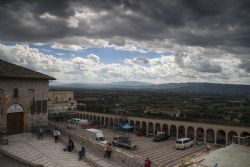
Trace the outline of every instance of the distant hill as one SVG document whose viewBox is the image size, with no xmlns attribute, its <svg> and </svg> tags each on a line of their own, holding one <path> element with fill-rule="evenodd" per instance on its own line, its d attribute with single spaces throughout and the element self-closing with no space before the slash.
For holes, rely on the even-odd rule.
<svg viewBox="0 0 250 167">
<path fill-rule="evenodd" d="M 179 91 L 194 92 L 204 92 L 208 93 L 229 94 L 250 94 L 250 85 L 230 84 L 226 84 L 206 83 L 174 83 L 158 84 L 154 84 L 142 82 L 132 81 L 126 81 L 122 82 L 116 82 L 105 84 L 83 84 L 79 83 L 61 84 L 57 83 L 53 85 L 52 83 L 49 87 L 56 88 L 94 88 L 98 89 L 107 88 L 131 89 L 151 89 L 151 90 L 155 89 L 159 90 L 160 89 L 181 92 Z"/>
</svg>

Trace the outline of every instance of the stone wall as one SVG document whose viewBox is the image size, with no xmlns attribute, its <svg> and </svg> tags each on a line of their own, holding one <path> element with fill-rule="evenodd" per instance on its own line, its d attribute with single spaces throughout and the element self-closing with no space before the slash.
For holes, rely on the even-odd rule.
<svg viewBox="0 0 250 167">
<path fill-rule="evenodd" d="M 1 110 L 0 117 L 0 121 L 1 129 L 7 129 L 7 111 L 9 107 L 13 104 L 18 104 L 22 106 L 23 110 L 23 131 L 26 132 L 31 131 L 32 127 L 41 126 L 39 125 L 46 126 L 48 123 L 47 101 L 48 97 L 48 80 L 28 79 L 0 79 L 0 106 Z M 31 106 L 33 103 L 35 107 L 35 105 L 40 103 L 35 103 L 39 101 L 44 101 L 44 105 L 42 102 L 40 107 L 44 109 L 41 113 L 35 112 L 31 113 Z M 14 89 L 18 87 L 18 97 L 14 99 Z"/>
</svg>

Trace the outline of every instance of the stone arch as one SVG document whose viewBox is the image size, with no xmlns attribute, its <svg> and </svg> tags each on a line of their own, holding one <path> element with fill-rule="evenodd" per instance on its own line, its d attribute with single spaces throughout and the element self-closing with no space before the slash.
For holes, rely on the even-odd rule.
<svg viewBox="0 0 250 167">
<path fill-rule="evenodd" d="M 115 128 L 118 128 L 119 124 L 118 118 L 115 118 L 114 123 Z"/>
<path fill-rule="evenodd" d="M 150 122 L 148 124 L 148 133 L 153 134 L 154 133 L 154 129 L 153 124 L 154 123 Z"/>
<path fill-rule="evenodd" d="M 128 119 L 125 119 L 124 123 L 129 123 Z"/>
<path fill-rule="evenodd" d="M 196 140 L 199 141 L 204 141 L 204 129 L 200 127 L 198 129 L 197 127 L 196 134 Z"/>
<path fill-rule="evenodd" d="M 95 123 L 96 121 L 97 123 L 97 118 L 95 114 L 93 117 Z"/>
<path fill-rule="evenodd" d="M 250 133 L 246 132 L 243 132 L 239 135 L 242 137 L 250 136 Z"/>
<path fill-rule="evenodd" d="M 233 136 L 238 136 L 236 132 L 234 131 L 229 131 L 228 136 L 228 140 L 227 144 L 229 144 L 233 143 Z M 234 142 L 238 143 L 238 139 L 237 141 Z"/>
<path fill-rule="evenodd" d="M 101 119 L 100 116 L 97 116 L 97 122 L 99 126 L 100 124 Z"/>
<path fill-rule="evenodd" d="M 134 121 L 132 120 L 131 119 L 129 124 L 132 126 L 134 126 Z"/>
<path fill-rule="evenodd" d="M 141 126 L 140 128 L 140 122 L 138 121 L 136 121 L 135 125 L 135 129 L 136 131 L 140 131 Z"/>
<path fill-rule="evenodd" d="M 174 138 L 176 138 L 177 129 L 175 125 L 171 125 L 170 128 L 170 136 Z"/>
<path fill-rule="evenodd" d="M 123 124 L 123 121 L 121 117 L 119 120 L 119 123 L 120 125 Z"/>
<path fill-rule="evenodd" d="M 187 137 L 193 139 L 194 141 L 194 132 L 195 132 L 193 127 L 189 126 L 187 129 Z"/>
<path fill-rule="evenodd" d="M 133 133 L 135 130 L 134 121 L 132 120 L 131 119 L 129 123 L 132 127 L 133 125 Z"/>
<path fill-rule="evenodd" d="M 101 125 L 104 126 L 104 117 L 102 115 L 101 120 Z"/>
<path fill-rule="evenodd" d="M 141 128 L 143 135 L 146 135 L 147 127 L 147 125 L 145 121 L 143 121 L 142 124 L 142 128 Z"/>
<path fill-rule="evenodd" d="M 184 138 L 185 136 L 185 128 L 182 124 L 180 127 L 179 125 L 178 132 L 178 138 Z"/>
<path fill-rule="evenodd" d="M 218 130 L 217 133 L 217 137 L 216 142 L 217 144 L 221 144 L 225 145 L 226 141 L 226 134 L 224 130 Z"/>
<path fill-rule="evenodd" d="M 15 103 L 16 104 L 12 104 L 8 107 L 7 112 L 7 126 L 8 134 L 12 134 L 21 133 L 23 132 L 24 116 L 23 111 L 24 113 L 24 109 L 22 105 Z"/>
<path fill-rule="evenodd" d="M 162 132 L 165 132 L 165 134 L 168 134 L 168 125 L 167 124 L 163 124 L 162 128 Z"/>
<path fill-rule="evenodd" d="M 246 137 L 248 138 L 241 138 L 240 142 L 239 140 L 240 144 L 247 145 L 249 146 L 250 144 L 250 136 L 249 138 L 250 134 L 250 133 L 246 132 L 243 132 L 239 135 L 242 137 Z M 248 136 L 249 137 L 247 137 L 247 136 Z"/>
<path fill-rule="evenodd" d="M 108 127 L 109 127 L 109 118 L 107 116 L 105 119 L 105 126 Z"/>
<path fill-rule="evenodd" d="M 157 131 L 161 132 L 161 127 L 160 123 L 156 123 L 155 126 L 155 134 L 157 134 Z"/>
<path fill-rule="evenodd" d="M 113 120 L 112 116 L 109 120 L 109 125 L 112 129 L 113 127 Z"/>
<path fill-rule="evenodd" d="M 215 134 L 213 129 L 209 128 L 208 130 L 207 128 L 206 135 L 206 142 L 210 143 L 214 143 Z"/>
</svg>

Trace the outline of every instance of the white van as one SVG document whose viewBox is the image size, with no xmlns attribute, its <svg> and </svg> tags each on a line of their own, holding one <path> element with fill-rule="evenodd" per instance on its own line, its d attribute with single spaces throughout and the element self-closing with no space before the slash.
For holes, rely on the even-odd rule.
<svg viewBox="0 0 250 167">
<path fill-rule="evenodd" d="M 192 147 L 193 145 L 194 144 L 192 139 L 188 138 L 183 138 L 176 140 L 176 144 L 175 142 L 176 149 L 183 149 L 183 150 L 188 147 Z"/>
<path fill-rule="evenodd" d="M 70 122 L 78 125 L 78 124 L 83 125 L 84 125 L 88 124 L 88 120 L 81 119 L 77 118 L 72 118 L 70 121 Z"/>
<path fill-rule="evenodd" d="M 90 129 L 85 129 L 86 134 L 85 132 L 85 134 L 89 139 L 98 141 L 99 142 L 103 144 L 106 144 L 107 142 L 101 130 L 96 129 L 92 128 Z"/>
</svg>

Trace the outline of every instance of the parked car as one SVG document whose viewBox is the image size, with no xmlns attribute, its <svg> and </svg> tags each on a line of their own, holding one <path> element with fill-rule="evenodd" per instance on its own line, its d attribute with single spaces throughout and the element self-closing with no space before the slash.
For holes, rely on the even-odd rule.
<svg viewBox="0 0 250 167">
<path fill-rule="evenodd" d="M 176 145 L 176 149 L 183 149 L 184 151 L 185 148 L 192 147 L 194 144 L 193 140 L 189 138 L 183 138 L 176 140 L 175 147 Z"/>
<path fill-rule="evenodd" d="M 165 134 L 159 134 L 155 136 L 154 136 L 153 140 L 154 142 L 158 142 L 168 140 L 170 139 L 170 135 L 163 133 Z"/>
</svg>

